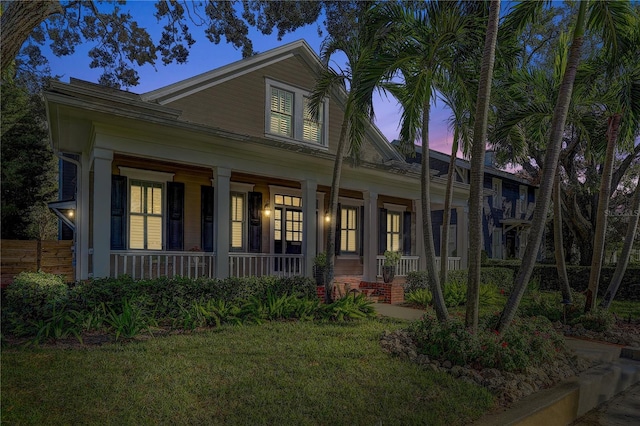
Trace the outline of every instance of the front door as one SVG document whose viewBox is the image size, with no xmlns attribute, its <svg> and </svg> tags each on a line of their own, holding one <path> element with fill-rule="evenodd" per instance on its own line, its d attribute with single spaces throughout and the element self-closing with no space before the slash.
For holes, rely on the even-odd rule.
<svg viewBox="0 0 640 426">
<path fill-rule="evenodd" d="M 274 232 L 274 249 L 276 254 L 302 254 L 302 237 L 303 215 L 302 210 L 290 207 L 278 207 L 275 209 Z"/>
<path fill-rule="evenodd" d="M 275 259 L 274 270 L 294 274 L 300 273 L 302 260 L 298 257 L 293 258 L 285 255 L 302 255 L 303 229 L 303 222 L 302 201 L 301 197 L 284 195 L 275 195 L 274 199 L 275 203 L 274 216 L 274 253 L 280 255 L 284 255 Z"/>
</svg>

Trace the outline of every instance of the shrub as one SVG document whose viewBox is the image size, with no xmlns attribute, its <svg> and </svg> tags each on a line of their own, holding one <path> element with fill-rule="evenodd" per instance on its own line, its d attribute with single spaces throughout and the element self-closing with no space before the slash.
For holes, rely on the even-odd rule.
<svg viewBox="0 0 640 426">
<path fill-rule="evenodd" d="M 562 296 L 559 292 L 541 291 L 534 289 L 530 289 L 527 293 L 527 297 L 523 298 L 518 309 L 519 314 L 524 317 L 544 316 L 553 322 L 560 321 L 565 321 L 570 322 L 575 318 L 580 315 L 581 310 L 585 303 L 585 296 L 578 292 L 572 290 L 572 304 L 566 306 L 562 303 Z"/>
<path fill-rule="evenodd" d="M 376 314 L 371 302 L 362 294 L 355 296 L 347 295 L 327 305 L 320 305 L 320 315 L 322 319 L 341 322 L 345 321 L 375 317 Z"/>
<path fill-rule="evenodd" d="M 404 287 L 405 294 L 409 294 L 417 290 L 422 289 L 429 289 L 430 284 L 428 274 L 426 271 L 413 271 L 408 273 L 406 277 L 406 281 Z"/>
<path fill-rule="evenodd" d="M 464 305 L 466 300 L 467 286 L 466 281 L 458 280 L 449 280 L 449 282 L 444 286 L 443 291 L 443 295 L 446 307 L 454 307 Z"/>
<path fill-rule="evenodd" d="M 421 288 L 413 291 L 407 294 L 406 298 L 405 298 L 407 302 L 414 303 L 423 307 L 427 307 L 427 306 L 431 305 L 433 297 L 431 291 L 425 288 Z"/>
<path fill-rule="evenodd" d="M 490 328 L 498 320 L 493 317 L 484 320 L 485 324 L 476 334 L 472 334 L 464 325 L 461 319 L 453 318 L 443 324 L 431 315 L 425 315 L 422 320 L 411 323 L 410 330 L 416 342 L 418 352 L 442 361 L 448 360 L 455 365 L 471 365 L 482 368 L 496 368 L 506 371 L 524 371 L 527 367 L 545 365 L 554 359 L 558 353 L 567 351 L 562 337 L 554 330 L 550 321 L 541 317 L 522 319 L 516 318 L 505 334 L 501 335 Z"/>
<path fill-rule="evenodd" d="M 120 307 L 116 308 L 110 308 L 107 316 L 106 321 L 114 331 L 116 341 L 121 336 L 125 338 L 130 338 L 134 337 L 144 330 L 149 328 L 154 322 L 141 307 L 134 302 L 125 299 Z"/>
<path fill-rule="evenodd" d="M 572 320 L 572 324 L 582 324 L 587 330 L 591 330 L 597 332 L 604 332 L 609 330 L 615 325 L 615 316 L 610 312 L 603 309 L 593 309 L 587 313 L 576 317 Z"/>
<path fill-rule="evenodd" d="M 33 330 L 29 325 L 50 319 L 53 315 L 55 309 L 62 309 L 68 303 L 68 287 L 60 276 L 42 272 L 22 272 L 15 277 L 14 282 L 5 289 L 5 306 L 2 307 L 4 316 L 3 321 L 11 332 L 18 335 L 30 334 Z"/>
<path fill-rule="evenodd" d="M 487 285 L 492 284 L 506 290 L 510 289 L 513 283 L 514 273 L 512 269 L 500 267 L 483 267 L 481 270 L 481 284 Z M 407 274 L 405 286 L 405 294 L 411 293 L 417 289 L 429 288 L 429 284 L 430 280 L 426 271 L 414 271 Z M 468 270 L 454 270 L 448 272 L 448 282 L 468 282 Z"/>
</svg>

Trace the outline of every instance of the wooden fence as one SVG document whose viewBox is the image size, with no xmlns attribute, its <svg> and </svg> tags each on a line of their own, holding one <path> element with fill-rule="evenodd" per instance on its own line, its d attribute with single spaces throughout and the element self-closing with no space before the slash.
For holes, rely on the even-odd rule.
<svg viewBox="0 0 640 426">
<path fill-rule="evenodd" d="M 41 270 L 45 272 L 56 274 L 63 275 L 65 280 L 69 282 L 74 281 L 74 274 L 72 262 L 72 241 L 67 240 L 63 241 L 7 240 L 1 240 L 0 245 L 1 286 L 4 287 L 11 283 L 16 275 L 24 271 L 36 271 Z"/>
</svg>

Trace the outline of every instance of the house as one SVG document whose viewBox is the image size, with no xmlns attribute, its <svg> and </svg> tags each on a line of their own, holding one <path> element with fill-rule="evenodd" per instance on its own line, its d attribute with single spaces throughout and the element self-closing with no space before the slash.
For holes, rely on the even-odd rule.
<svg viewBox="0 0 640 426">
<path fill-rule="evenodd" d="M 483 187 L 483 247 L 489 258 L 498 259 L 515 259 L 522 258 L 527 241 L 535 204 L 537 188 L 528 181 L 516 175 L 496 168 L 494 151 L 486 151 Z M 447 177 L 451 156 L 430 149 L 430 161 L 429 166 L 434 177 Z M 440 239 L 443 222 L 443 205 L 435 201 L 432 205 L 432 223 L 436 256 L 440 255 Z M 470 163 L 458 157 L 455 161 L 454 178 L 457 183 L 468 184 L 470 177 Z M 450 223 L 450 234 L 453 238 L 449 244 L 449 256 L 458 256 L 455 240 L 456 232 L 461 232 L 458 223 L 458 209 L 452 211 Z M 406 162 L 420 164 L 422 156 L 422 147 L 416 146 L 414 155 L 406 155 Z M 393 146 L 400 147 L 399 141 L 392 141 Z"/>
<path fill-rule="evenodd" d="M 125 273 L 137 278 L 177 275 L 219 277 L 273 274 L 311 276 L 314 257 L 323 250 L 329 221 L 337 221 L 336 276 L 371 282 L 378 280 L 385 249 L 403 251 L 399 275 L 421 268 L 422 252 L 419 168 L 405 160 L 373 124 L 368 130 L 358 166 L 343 166 L 337 218 L 328 217 L 329 196 L 335 152 L 343 115 L 345 93 L 338 89 L 325 100 L 316 120 L 307 111 L 308 95 L 323 64 L 305 41 L 297 41 L 141 95 L 73 79 L 68 83 L 54 82 L 45 95 L 52 148 L 64 166 L 62 180 L 73 188 L 64 190 L 67 198 L 51 205 L 73 232 L 75 278 L 118 276 Z M 466 267 L 466 232 L 468 184 L 462 180 L 454 185 L 455 226 L 460 228 L 451 241 L 458 255 L 454 267 Z M 434 203 L 442 203 L 446 180 L 437 175 L 431 184 Z"/>
</svg>

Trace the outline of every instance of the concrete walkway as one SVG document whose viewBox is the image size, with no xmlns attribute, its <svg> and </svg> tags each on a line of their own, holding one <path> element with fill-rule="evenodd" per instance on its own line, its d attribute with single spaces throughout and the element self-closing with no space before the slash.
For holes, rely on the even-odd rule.
<svg viewBox="0 0 640 426">
<path fill-rule="evenodd" d="M 552 388 L 540 391 L 518 401 L 506 410 L 485 416 L 473 424 L 484 426 L 502 425 L 561 426 L 569 424 L 583 426 L 603 425 L 608 426 L 640 425 L 640 348 L 626 348 L 616 345 L 566 337 L 566 344 L 576 352 L 578 356 L 597 361 L 598 365 Z M 393 305 L 376 303 L 374 307 L 379 315 L 411 321 L 420 319 L 426 311 Z"/>
</svg>

